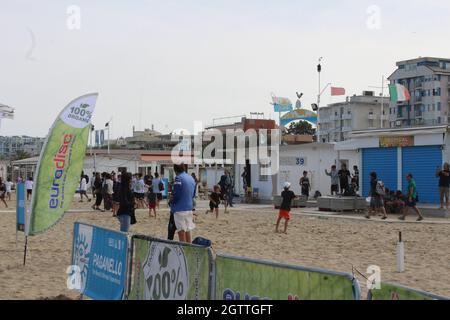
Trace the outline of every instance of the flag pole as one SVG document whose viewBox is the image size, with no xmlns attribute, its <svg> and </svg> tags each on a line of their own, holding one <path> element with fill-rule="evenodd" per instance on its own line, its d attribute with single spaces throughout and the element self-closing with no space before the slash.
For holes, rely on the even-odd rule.
<svg viewBox="0 0 450 320">
<path fill-rule="evenodd" d="M 384 74 L 382 77 L 382 89 L 381 106 L 381 127 L 379 128 L 383 129 L 384 127 Z"/>
</svg>

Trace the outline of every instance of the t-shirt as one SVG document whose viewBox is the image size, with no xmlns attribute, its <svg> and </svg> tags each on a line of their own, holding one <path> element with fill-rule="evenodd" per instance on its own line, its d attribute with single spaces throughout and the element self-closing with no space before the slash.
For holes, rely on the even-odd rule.
<svg viewBox="0 0 450 320">
<path fill-rule="evenodd" d="M 141 194 L 141 193 L 145 193 L 144 186 L 145 188 L 145 184 L 143 180 L 144 179 L 141 179 L 137 181 L 136 182 L 134 185 L 134 192 Z"/>
<path fill-rule="evenodd" d="M 371 178 L 370 185 L 370 196 L 374 197 L 378 197 L 380 195 L 378 195 L 376 187 L 377 187 L 378 181 L 377 179 Z"/>
<path fill-rule="evenodd" d="M 3 184 L 5 184 L 6 192 L 9 192 L 10 194 L 12 187 L 12 182 L 8 181 L 7 181 Z"/>
<path fill-rule="evenodd" d="M 32 190 L 33 188 L 33 181 L 29 180 L 27 180 L 25 184 L 27 190 Z"/>
<path fill-rule="evenodd" d="M 412 179 L 411 179 L 408 184 L 408 198 L 410 197 L 414 200 L 416 199 L 417 195 L 416 184 L 414 180 Z M 412 188 L 413 189 L 412 194 L 410 190 L 410 189 Z"/>
<path fill-rule="evenodd" d="M 194 193 L 195 186 L 195 182 L 193 178 L 189 175 L 184 172 L 183 173 L 176 175 L 172 190 L 173 193 L 172 208 L 173 213 L 176 214 L 179 212 L 192 211 L 193 209 L 193 201 L 192 201 Z"/>
<path fill-rule="evenodd" d="M 341 170 L 338 172 L 340 179 L 340 183 L 341 185 L 345 185 L 348 184 L 350 175 L 351 175 L 349 170 Z"/>
<path fill-rule="evenodd" d="M 300 184 L 302 188 L 302 190 L 309 190 L 310 188 L 310 182 L 308 177 L 302 177 L 300 180 Z"/>
<path fill-rule="evenodd" d="M 80 191 L 86 191 L 87 189 L 87 183 L 85 178 L 84 177 L 81 179 L 80 186 Z"/>
<path fill-rule="evenodd" d="M 149 204 L 155 204 L 157 200 L 157 194 L 152 192 L 151 191 L 148 195 L 148 200 Z"/>
<path fill-rule="evenodd" d="M 212 192 L 210 195 L 210 197 L 212 200 L 213 201 L 217 204 L 221 203 L 220 202 L 220 198 L 221 194 L 216 192 Z"/>
<path fill-rule="evenodd" d="M 339 176 L 337 171 L 335 170 L 328 173 L 326 170 L 326 174 L 331 177 L 331 185 L 338 185 L 339 183 Z"/>
<path fill-rule="evenodd" d="M 113 193 L 113 190 L 114 184 L 112 180 L 110 179 L 106 179 L 105 181 L 106 189 L 106 193 L 110 195 L 114 194 Z"/>
<path fill-rule="evenodd" d="M 280 208 L 282 209 L 280 210 L 290 211 L 291 209 L 292 200 L 296 197 L 293 191 L 288 191 L 284 190 L 281 194 L 281 195 L 283 199 Z"/>
<path fill-rule="evenodd" d="M 439 172 L 439 187 L 450 187 L 450 171 L 446 170 L 443 170 Z"/>
<path fill-rule="evenodd" d="M 154 193 L 158 193 L 158 194 L 162 192 L 159 189 L 159 185 L 161 180 L 158 178 L 154 178 L 152 181 L 152 189 Z"/>
</svg>

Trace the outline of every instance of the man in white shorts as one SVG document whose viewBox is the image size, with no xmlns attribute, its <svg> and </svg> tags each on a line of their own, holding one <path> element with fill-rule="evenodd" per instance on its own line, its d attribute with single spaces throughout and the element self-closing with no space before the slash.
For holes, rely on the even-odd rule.
<svg viewBox="0 0 450 320">
<path fill-rule="evenodd" d="M 191 231 L 195 229 L 195 225 L 193 222 L 193 199 L 195 191 L 195 181 L 190 175 L 185 172 L 185 167 L 182 163 L 181 165 L 174 165 L 174 170 L 176 174 L 175 180 L 174 182 L 172 196 L 173 196 L 172 203 L 172 211 L 180 242 L 192 243 Z"/>
</svg>

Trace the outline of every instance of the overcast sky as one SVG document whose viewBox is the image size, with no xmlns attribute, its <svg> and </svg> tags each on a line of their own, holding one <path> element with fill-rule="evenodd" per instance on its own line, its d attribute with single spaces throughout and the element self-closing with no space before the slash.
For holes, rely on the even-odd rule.
<svg viewBox="0 0 450 320">
<path fill-rule="evenodd" d="M 434 56 L 450 58 L 450 2 L 446 0 L 401 0 L 397 1 L 357 0 L 274 1 L 252 0 L 138 0 L 126 1 L 0 0 L 0 102 L 16 108 L 16 120 L 2 120 L 0 135 L 18 135 L 45 136 L 56 116 L 66 104 L 76 97 L 91 92 L 100 92 L 93 122 L 98 129 L 113 116 L 113 136 L 130 136 L 134 124 L 138 130 L 155 124 L 155 129 L 166 132 L 179 128 L 192 129 L 195 120 L 211 123 L 213 118 L 248 114 L 252 112 L 264 112 L 267 117 L 275 117 L 269 103 L 271 92 L 294 99 L 296 90 L 304 93 L 303 104 L 308 106 L 315 101 L 317 93 L 316 65 L 319 57 L 323 57 L 323 82 L 346 88 L 348 95 L 358 94 L 372 86 L 381 86 L 382 75 L 389 76 L 395 69 L 395 62 L 420 56 Z M 70 5 L 77 5 L 81 11 L 80 29 L 70 30 L 67 25 L 76 26 L 76 14 L 66 12 Z M 343 98 L 331 98 L 327 91 L 322 103 L 336 102 Z"/>
</svg>

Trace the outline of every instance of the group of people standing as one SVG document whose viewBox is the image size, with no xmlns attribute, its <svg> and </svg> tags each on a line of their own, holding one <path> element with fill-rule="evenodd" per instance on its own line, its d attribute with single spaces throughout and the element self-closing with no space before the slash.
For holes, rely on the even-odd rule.
<svg viewBox="0 0 450 320">
<path fill-rule="evenodd" d="M 332 165 L 330 173 L 325 169 L 325 174 L 331 177 L 331 195 L 337 195 L 339 192 L 344 195 L 354 196 L 359 189 L 359 171 L 358 166 L 355 165 L 353 168 L 353 174 L 348 170 L 346 164 L 342 164 L 341 168 L 338 172 L 336 165 Z"/>
<path fill-rule="evenodd" d="M 0 200 L 8 209 L 8 205 L 6 201 L 11 201 L 11 197 L 12 191 L 14 184 L 9 176 L 5 182 L 1 176 L 0 178 Z M 32 176 L 30 176 L 25 182 L 25 186 L 27 202 L 31 200 L 33 187 L 34 185 Z M 23 183 L 24 181 L 22 177 L 19 177 L 17 182 Z"/>
</svg>

